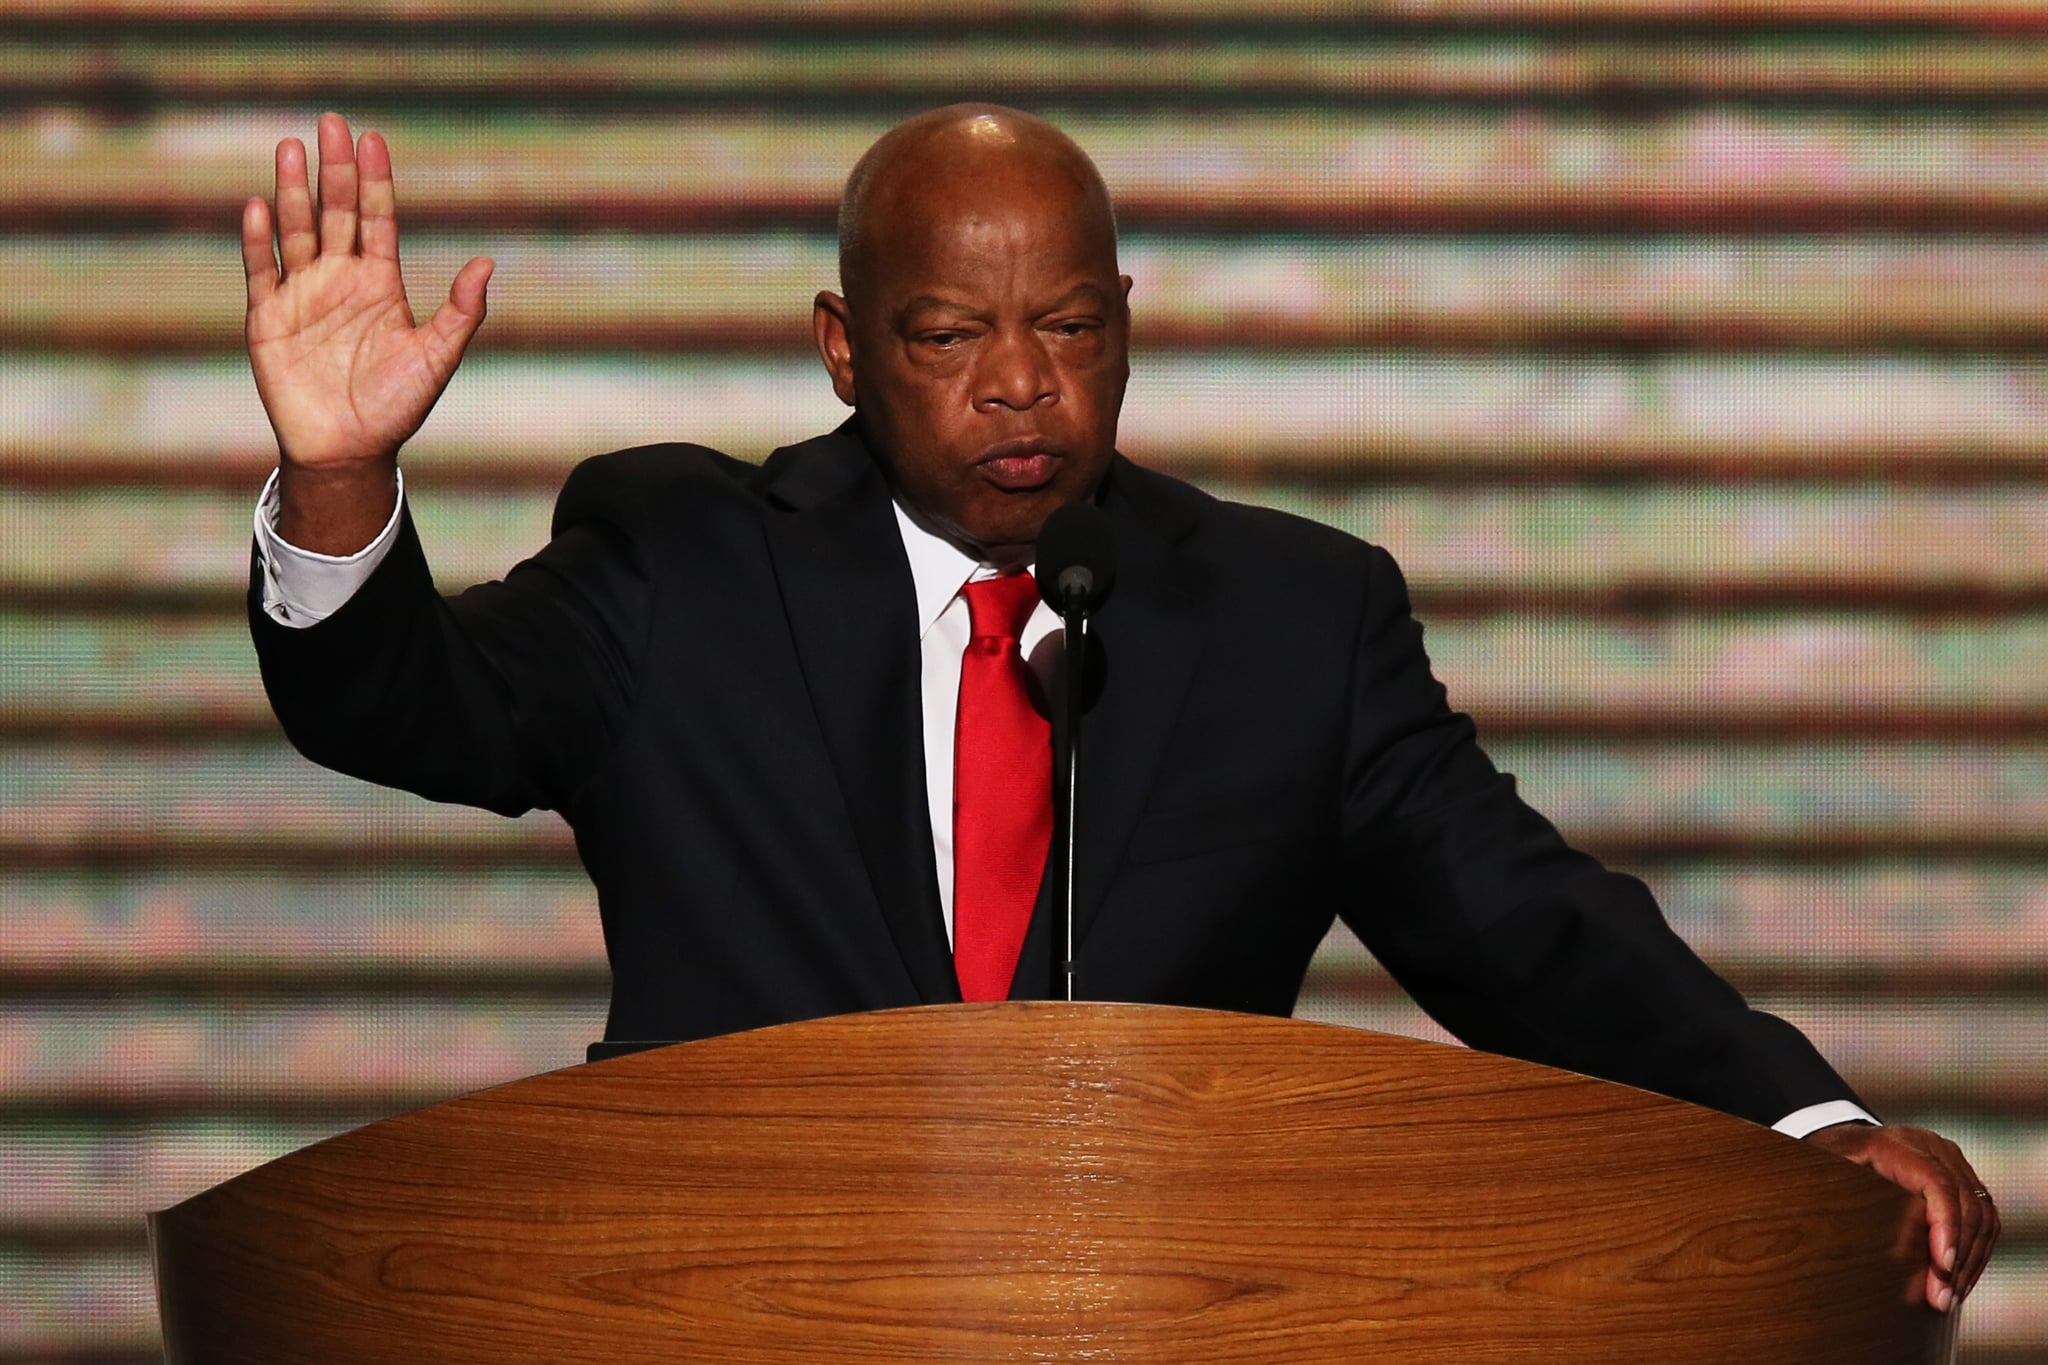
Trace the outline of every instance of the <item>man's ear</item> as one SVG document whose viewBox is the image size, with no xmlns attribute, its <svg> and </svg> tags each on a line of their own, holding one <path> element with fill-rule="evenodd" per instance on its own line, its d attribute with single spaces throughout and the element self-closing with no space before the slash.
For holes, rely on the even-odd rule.
<svg viewBox="0 0 2048 1365">
<path fill-rule="evenodd" d="M 851 406 L 855 404 L 854 365 L 851 338 L 850 312 L 846 300 L 836 293 L 821 290 L 814 298 L 813 324 L 815 341 L 823 363 L 831 376 L 835 393 L 844 404 Z"/>
</svg>

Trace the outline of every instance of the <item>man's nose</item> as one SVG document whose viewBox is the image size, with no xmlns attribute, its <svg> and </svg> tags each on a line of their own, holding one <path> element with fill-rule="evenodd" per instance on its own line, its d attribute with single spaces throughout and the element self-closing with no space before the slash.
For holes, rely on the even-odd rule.
<svg viewBox="0 0 2048 1365">
<path fill-rule="evenodd" d="M 983 410 L 1002 408 L 1025 410 L 1056 398 L 1056 385 L 1049 355 L 1033 329 L 1002 329 L 993 334 L 983 353 L 976 377 L 975 406 Z"/>
</svg>

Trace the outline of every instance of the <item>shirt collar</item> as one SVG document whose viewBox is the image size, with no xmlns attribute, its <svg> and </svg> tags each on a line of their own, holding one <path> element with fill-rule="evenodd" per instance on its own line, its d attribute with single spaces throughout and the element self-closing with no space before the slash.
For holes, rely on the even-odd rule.
<svg viewBox="0 0 2048 1365">
<path fill-rule="evenodd" d="M 912 574 L 920 640 L 926 636 L 966 583 L 975 579 L 997 576 L 999 571 L 973 557 L 943 537 L 924 527 L 906 510 L 899 498 L 891 501 Z"/>
</svg>

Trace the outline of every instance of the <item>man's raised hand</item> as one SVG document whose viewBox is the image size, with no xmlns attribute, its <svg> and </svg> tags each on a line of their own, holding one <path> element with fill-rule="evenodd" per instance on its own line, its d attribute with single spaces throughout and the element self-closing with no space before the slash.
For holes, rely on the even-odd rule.
<svg viewBox="0 0 2048 1365">
<path fill-rule="evenodd" d="M 306 148 L 294 138 L 276 148 L 275 210 L 259 196 L 244 205 L 242 244 L 248 291 L 246 338 L 255 380 L 280 447 L 280 535 L 299 547 L 327 554 L 351 554 L 375 538 L 394 506 L 397 449 L 418 429 L 447 384 L 485 313 L 485 285 L 493 268 L 489 258 L 474 258 L 457 274 L 447 299 L 424 325 L 415 325 L 400 276 L 394 186 L 388 148 L 379 133 L 366 133 L 356 145 L 345 118 L 329 113 L 319 119 L 318 200 L 309 184 Z"/>
</svg>

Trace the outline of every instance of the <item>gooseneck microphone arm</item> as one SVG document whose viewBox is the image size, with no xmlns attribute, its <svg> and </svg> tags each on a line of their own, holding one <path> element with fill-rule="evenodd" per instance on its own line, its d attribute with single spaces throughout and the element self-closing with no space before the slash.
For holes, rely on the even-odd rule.
<svg viewBox="0 0 2048 1365">
<path fill-rule="evenodd" d="M 1079 734 L 1091 676 L 1092 616 L 1107 594 L 1114 577 L 1114 545 L 1105 516 L 1091 502 L 1062 506 L 1047 520 L 1038 540 L 1036 578 L 1042 598 L 1062 616 L 1065 649 L 1056 673 L 1052 709 L 1054 831 L 1048 873 L 1054 888 L 1054 935 L 1049 993 L 1052 999 L 1075 1000 L 1074 895 Z"/>
</svg>

